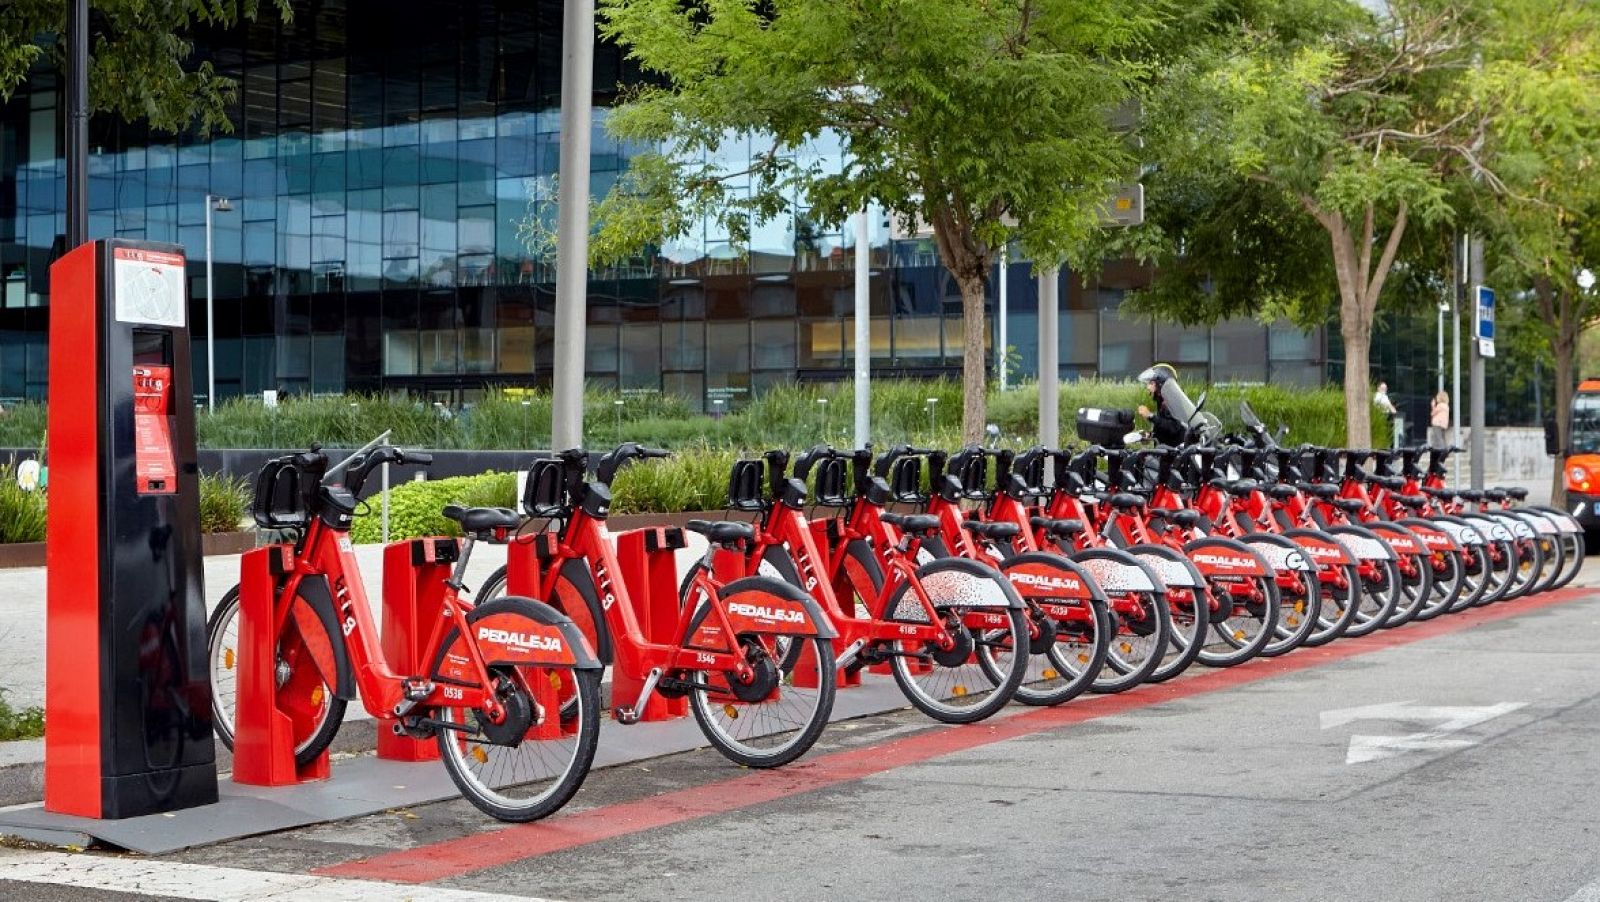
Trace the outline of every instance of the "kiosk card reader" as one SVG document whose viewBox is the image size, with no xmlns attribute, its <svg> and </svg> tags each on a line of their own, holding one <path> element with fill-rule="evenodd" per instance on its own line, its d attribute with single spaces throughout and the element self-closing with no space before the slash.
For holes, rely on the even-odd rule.
<svg viewBox="0 0 1600 902">
<path fill-rule="evenodd" d="M 185 260 L 179 246 L 122 240 L 100 240 L 77 247 L 51 266 L 49 424 L 50 480 L 47 537 L 47 596 L 45 809 L 97 818 L 124 818 L 211 803 L 218 799 L 200 546 L 198 475 L 190 361 Z"/>
</svg>

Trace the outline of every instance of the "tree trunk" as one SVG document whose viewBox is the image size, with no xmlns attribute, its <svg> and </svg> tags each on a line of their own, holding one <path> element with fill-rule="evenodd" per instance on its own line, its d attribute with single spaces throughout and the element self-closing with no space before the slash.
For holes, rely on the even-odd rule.
<svg viewBox="0 0 1600 902">
<path fill-rule="evenodd" d="M 1341 321 L 1341 332 L 1344 342 L 1345 361 L 1344 388 L 1346 400 L 1346 446 L 1352 448 L 1367 448 L 1371 446 L 1371 401 L 1369 392 L 1371 328 L 1369 324 L 1359 322 L 1352 318 L 1344 317 Z"/>
<path fill-rule="evenodd" d="M 1565 451 L 1570 442 L 1571 406 L 1575 383 L 1574 376 L 1577 346 L 1582 324 L 1578 308 L 1579 302 L 1567 288 L 1557 288 L 1544 278 L 1535 281 L 1535 291 L 1546 320 L 1555 326 L 1553 346 L 1555 392 L 1553 418 L 1556 430 L 1557 456 L 1551 491 L 1551 504 L 1566 509 L 1565 477 Z"/>
<path fill-rule="evenodd" d="M 963 322 L 963 358 L 962 381 L 963 395 L 962 418 L 962 433 L 964 442 L 982 442 L 986 427 L 986 368 L 987 356 L 984 349 L 984 340 L 987 329 L 985 301 L 985 281 L 980 277 L 967 276 L 957 278 L 962 296 Z"/>
<path fill-rule="evenodd" d="M 1373 204 L 1367 204 L 1361 225 L 1354 231 L 1342 213 L 1323 211 L 1312 197 L 1304 197 L 1301 201 L 1329 233 L 1340 295 L 1340 328 L 1345 347 L 1346 448 L 1367 448 L 1371 446 L 1370 346 L 1376 305 L 1408 224 L 1408 205 L 1401 202 L 1378 260 L 1373 262 L 1376 210 Z"/>
</svg>

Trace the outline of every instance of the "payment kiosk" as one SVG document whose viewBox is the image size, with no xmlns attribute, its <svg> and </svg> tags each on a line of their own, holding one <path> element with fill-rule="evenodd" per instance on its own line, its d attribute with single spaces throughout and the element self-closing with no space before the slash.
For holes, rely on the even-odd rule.
<svg viewBox="0 0 1600 902">
<path fill-rule="evenodd" d="M 101 240 L 78 246 L 51 268 L 48 455 L 49 459 L 45 809 L 95 818 L 124 818 L 217 802 L 200 542 L 198 477 L 187 314 L 187 278 L 181 246 L 137 241 Z"/>
</svg>

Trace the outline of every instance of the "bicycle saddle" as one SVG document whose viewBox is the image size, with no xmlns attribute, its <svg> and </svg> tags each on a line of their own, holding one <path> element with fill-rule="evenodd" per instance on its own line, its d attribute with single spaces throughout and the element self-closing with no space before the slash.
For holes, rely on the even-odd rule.
<svg viewBox="0 0 1600 902">
<path fill-rule="evenodd" d="M 1440 499 L 1448 500 L 1453 498 L 1458 494 L 1456 490 L 1445 488 L 1438 488 L 1426 486 L 1421 486 L 1420 490 L 1423 494 Z"/>
<path fill-rule="evenodd" d="M 710 542 L 726 547 L 735 545 L 741 542 L 753 544 L 755 533 L 753 524 L 740 521 L 720 521 L 690 520 L 684 526 L 688 530 L 705 536 Z"/>
<path fill-rule="evenodd" d="M 1286 501 L 1292 499 L 1298 494 L 1298 490 L 1294 486 L 1282 484 L 1278 484 L 1269 487 L 1266 492 L 1272 497 L 1278 500 Z"/>
<path fill-rule="evenodd" d="M 1204 515 L 1198 511 L 1186 509 L 1179 510 L 1159 509 L 1153 509 L 1149 512 L 1154 516 L 1163 518 L 1177 526 L 1191 529 L 1201 526 L 1205 520 Z"/>
<path fill-rule="evenodd" d="M 1367 481 L 1390 490 L 1395 490 L 1403 488 L 1405 483 L 1404 477 L 1397 476 L 1369 475 Z"/>
<path fill-rule="evenodd" d="M 1394 494 L 1389 497 L 1403 505 L 1412 508 L 1419 509 L 1428 505 L 1428 500 L 1426 496 L 1419 494 Z"/>
<path fill-rule="evenodd" d="M 1458 497 L 1471 502 L 1480 502 L 1484 500 L 1484 492 L 1477 490 L 1460 490 L 1456 493 Z"/>
<path fill-rule="evenodd" d="M 1005 540 L 1017 536 L 1021 531 L 1019 526 L 1013 523 L 989 522 L 968 520 L 963 522 L 963 528 L 971 533 L 994 540 Z"/>
<path fill-rule="evenodd" d="M 521 524 L 521 516 L 511 509 L 483 507 L 465 508 L 453 504 L 445 507 L 442 511 L 442 515 L 459 523 L 464 533 L 475 534 L 489 532 L 499 529 L 515 529 Z"/>
<path fill-rule="evenodd" d="M 920 514 L 904 514 L 884 513 L 879 516 L 883 522 L 893 525 L 908 533 L 917 534 L 931 534 L 939 530 L 939 521 L 937 516 Z"/>
<path fill-rule="evenodd" d="M 1504 493 L 1512 499 L 1520 502 L 1525 500 L 1528 496 L 1529 490 L 1525 488 L 1516 487 L 1504 489 Z"/>
<path fill-rule="evenodd" d="M 1486 499 L 1498 502 L 1503 501 L 1507 498 L 1507 494 L 1504 490 L 1496 488 L 1483 490 L 1483 495 Z"/>
<path fill-rule="evenodd" d="M 1107 500 L 1112 506 L 1120 510 L 1129 510 L 1138 508 L 1144 504 L 1144 499 L 1135 494 L 1119 492 L 1110 495 Z"/>
<path fill-rule="evenodd" d="M 1302 482 L 1297 487 L 1302 491 L 1313 496 L 1324 499 L 1333 499 L 1338 495 L 1339 487 L 1334 485 Z"/>
<path fill-rule="evenodd" d="M 1224 491 L 1237 497 L 1247 497 L 1259 488 L 1259 484 L 1256 480 L 1250 479 L 1241 479 L 1230 482 L 1224 486 Z"/>
<path fill-rule="evenodd" d="M 1055 519 L 1035 516 L 1030 518 L 1030 524 L 1036 528 L 1044 530 L 1054 535 L 1068 536 L 1083 532 L 1086 528 L 1084 523 L 1077 519 Z"/>
<path fill-rule="evenodd" d="M 1332 503 L 1341 510 L 1347 513 L 1357 513 L 1363 510 L 1367 507 L 1367 503 L 1359 499 L 1347 498 L 1337 498 L 1332 500 Z"/>
</svg>

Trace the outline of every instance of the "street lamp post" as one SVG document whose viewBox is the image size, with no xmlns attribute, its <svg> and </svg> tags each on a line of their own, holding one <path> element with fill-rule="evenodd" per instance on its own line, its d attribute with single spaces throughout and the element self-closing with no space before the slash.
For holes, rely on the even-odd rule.
<svg viewBox="0 0 1600 902">
<path fill-rule="evenodd" d="M 207 345 L 207 404 L 208 412 L 214 411 L 216 394 L 215 385 L 214 285 L 213 278 L 213 211 L 225 213 L 232 210 L 231 204 L 228 198 L 207 194 L 205 200 L 206 272 L 206 323 Z"/>
<path fill-rule="evenodd" d="M 926 399 L 926 405 L 928 410 L 930 425 L 930 442 L 934 439 L 936 433 L 935 418 L 935 414 L 936 406 L 939 400 L 937 397 L 930 397 Z"/>
</svg>

